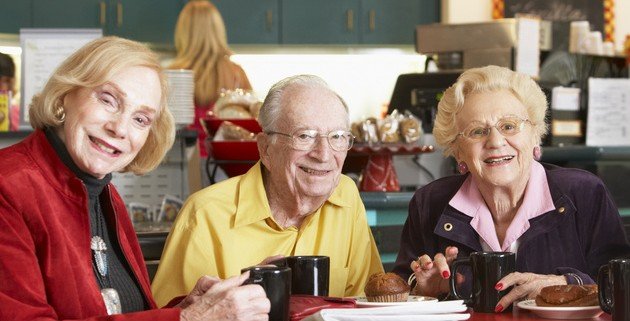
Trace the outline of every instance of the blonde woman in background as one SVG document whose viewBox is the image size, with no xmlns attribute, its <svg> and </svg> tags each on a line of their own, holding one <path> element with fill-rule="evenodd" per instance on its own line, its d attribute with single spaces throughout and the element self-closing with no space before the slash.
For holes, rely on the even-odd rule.
<svg viewBox="0 0 630 321">
<path fill-rule="evenodd" d="M 224 23 L 220 13 L 214 5 L 207 0 L 189 1 L 180 13 L 175 30 L 175 46 L 177 54 L 169 69 L 190 69 L 194 71 L 195 86 L 194 90 L 195 106 L 195 119 L 191 127 L 199 132 L 199 140 L 200 156 L 205 159 L 208 155 L 204 144 L 206 135 L 201 126 L 200 121 L 213 106 L 220 94 L 222 89 L 234 89 L 239 88 L 251 90 L 251 85 L 244 71 L 241 67 L 230 60 L 232 53 L 227 43 L 227 37 Z"/>
</svg>

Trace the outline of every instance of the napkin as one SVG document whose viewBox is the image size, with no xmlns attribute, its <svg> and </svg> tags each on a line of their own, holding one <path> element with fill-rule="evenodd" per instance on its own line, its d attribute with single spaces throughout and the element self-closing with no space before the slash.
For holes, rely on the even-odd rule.
<svg viewBox="0 0 630 321">
<path fill-rule="evenodd" d="M 372 308 L 344 309 L 324 309 L 304 319 L 304 321 L 413 321 L 433 321 L 466 320 L 470 318 L 470 313 L 464 313 L 468 310 L 461 299 L 456 301 L 428 302 L 414 302 L 411 304 L 403 304 L 395 306 Z"/>
</svg>

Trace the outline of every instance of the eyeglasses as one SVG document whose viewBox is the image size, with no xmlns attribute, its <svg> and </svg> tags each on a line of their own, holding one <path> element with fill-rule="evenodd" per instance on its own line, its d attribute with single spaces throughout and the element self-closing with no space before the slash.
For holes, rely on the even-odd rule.
<svg viewBox="0 0 630 321">
<path fill-rule="evenodd" d="M 492 128 L 496 128 L 503 136 L 512 136 L 522 131 L 526 122 L 532 124 L 529 120 L 516 117 L 506 117 L 501 119 L 493 126 L 485 126 L 479 123 L 473 123 L 469 125 L 466 129 L 458 134 L 458 136 L 463 136 L 469 139 L 474 141 L 478 141 L 483 139 L 487 137 L 490 133 Z"/>
<path fill-rule="evenodd" d="M 292 138 L 292 147 L 297 150 L 307 151 L 313 149 L 316 143 L 318 137 L 326 137 L 331 148 L 336 151 L 347 151 L 352 147 L 354 140 L 354 136 L 349 131 L 341 130 L 335 130 L 325 134 L 320 134 L 315 130 L 298 130 L 293 133 L 289 134 L 273 131 L 264 132 L 268 135 L 276 134 L 286 136 Z"/>
</svg>

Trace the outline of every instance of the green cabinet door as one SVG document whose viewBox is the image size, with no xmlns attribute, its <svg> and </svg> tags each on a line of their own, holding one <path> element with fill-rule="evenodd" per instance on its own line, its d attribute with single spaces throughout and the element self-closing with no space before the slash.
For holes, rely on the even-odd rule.
<svg viewBox="0 0 630 321">
<path fill-rule="evenodd" d="M 20 28 L 27 28 L 32 27 L 31 12 L 31 0 L 22 0 L 18 1 L 12 0 L 0 0 L 0 33 L 5 33 L 18 34 Z"/>
<path fill-rule="evenodd" d="M 282 13 L 281 42 L 285 44 L 355 44 L 359 43 L 359 17 L 360 11 L 359 0 L 282 0 Z"/>
<path fill-rule="evenodd" d="M 101 28 L 105 31 L 109 12 L 108 9 L 107 1 L 103 0 L 32 0 L 33 4 L 32 11 L 33 27 L 38 28 Z"/>
<path fill-rule="evenodd" d="M 361 5 L 361 43 L 368 44 L 413 44 L 415 40 L 415 25 L 439 22 L 439 0 L 362 0 Z"/>
<path fill-rule="evenodd" d="M 222 15 L 227 31 L 228 43 L 233 44 L 278 44 L 280 39 L 279 34 L 280 27 L 279 0 L 214 0 L 213 2 Z"/>
<path fill-rule="evenodd" d="M 113 15 L 109 21 L 110 25 L 107 33 L 134 40 L 161 45 L 172 46 L 174 30 L 178 15 L 186 2 L 182 0 L 120 0 L 111 2 Z"/>
</svg>

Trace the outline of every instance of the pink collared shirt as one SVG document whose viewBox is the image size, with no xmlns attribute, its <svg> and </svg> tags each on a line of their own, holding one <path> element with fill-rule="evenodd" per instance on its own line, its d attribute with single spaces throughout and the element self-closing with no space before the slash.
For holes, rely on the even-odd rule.
<svg viewBox="0 0 630 321">
<path fill-rule="evenodd" d="M 516 252 L 518 245 L 517 239 L 530 228 L 529 220 L 554 209 L 555 209 L 549 188 L 545 171 L 543 167 L 540 163 L 533 161 L 531 168 L 529 181 L 525 190 L 522 203 L 511 223 L 507 230 L 503 245 L 499 243 L 492 216 L 481 194 L 471 176 L 469 176 L 453 198 L 450 200 L 449 205 L 472 218 L 470 224 L 480 237 L 480 242 L 484 250 Z"/>
</svg>

